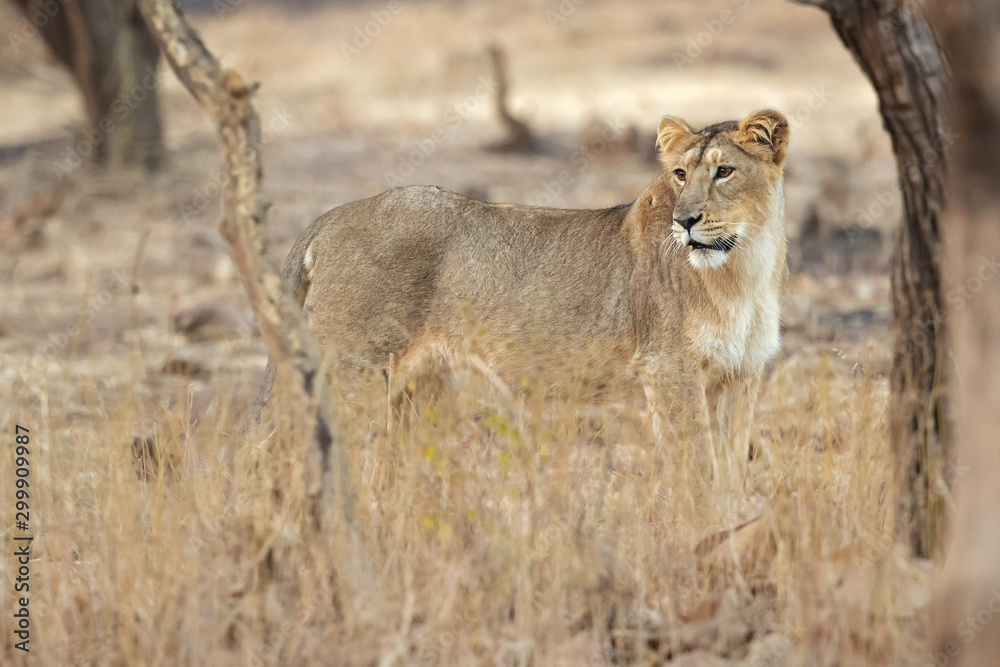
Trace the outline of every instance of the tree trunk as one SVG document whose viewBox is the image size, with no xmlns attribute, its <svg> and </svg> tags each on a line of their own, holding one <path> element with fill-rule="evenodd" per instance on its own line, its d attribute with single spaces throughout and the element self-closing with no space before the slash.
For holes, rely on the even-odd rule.
<svg viewBox="0 0 1000 667">
<path fill-rule="evenodd" d="M 131 91 L 130 104 L 135 103 L 135 108 L 130 114 L 129 135 L 122 137 L 122 156 L 125 163 L 144 166 L 148 171 L 156 171 L 163 163 L 163 141 L 157 78 L 159 61 L 159 48 L 138 7 L 130 2 L 124 18 L 123 37 L 127 45 L 126 51 L 123 91 Z"/>
<path fill-rule="evenodd" d="M 153 171 L 161 165 L 163 155 L 161 122 L 156 78 L 159 51 L 133 0 L 14 0 L 16 4 L 35 25 L 55 57 L 70 71 L 81 94 L 86 118 L 86 126 L 82 139 L 75 144 L 78 155 L 103 165 L 115 156 L 125 164 L 137 164 Z"/>
<path fill-rule="evenodd" d="M 934 605 L 935 655 L 945 655 L 953 665 L 1000 665 L 1000 532 L 996 513 L 1000 508 L 1000 485 L 995 478 L 1000 470 L 1000 439 L 996 433 L 997 409 L 1000 404 L 1000 173 L 1000 38 L 1000 7 L 988 0 L 935 0 L 931 13 L 954 71 L 953 114 L 956 130 L 947 224 L 945 277 L 952 318 L 949 325 L 955 365 L 950 384 L 955 406 L 954 453 L 956 512 L 949 536 L 947 560 L 936 589 Z"/>
<path fill-rule="evenodd" d="M 950 138 L 945 129 L 948 73 L 932 30 L 920 14 L 907 8 L 912 4 L 885 0 L 798 0 L 825 9 L 843 43 L 850 50 L 876 90 L 884 124 L 891 137 L 905 212 L 890 268 L 894 324 L 891 414 L 891 439 L 898 466 L 900 490 L 897 522 L 915 555 L 922 557 L 940 556 L 947 489 L 944 476 L 948 452 L 948 439 L 944 392 L 945 380 L 940 218 L 943 209 L 946 173 L 945 154 Z"/>
<path fill-rule="evenodd" d="M 257 84 L 248 85 L 235 70 L 223 70 L 172 0 L 138 0 L 138 4 L 175 74 L 218 126 L 223 155 L 223 173 L 228 175 L 224 191 L 224 212 L 220 230 L 229 245 L 235 263 L 254 310 L 259 319 L 271 358 L 282 372 L 290 372 L 315 406 L 313 445 L 309 454 L 307 489 L 316 521 L 321 524 L 324 511 L 333 505 L 336 489 L 341 517 L 349 528 L 353 527 L 354 498 L 351 489 L 346 451 L 331 413 L 331 399 L 319 349 L 309 334 L 304 314 L 269 256 L 266 223 L 267 205 L 262 196 L 262 148 L 259 118 L 250 100 Z"/>
</svg>

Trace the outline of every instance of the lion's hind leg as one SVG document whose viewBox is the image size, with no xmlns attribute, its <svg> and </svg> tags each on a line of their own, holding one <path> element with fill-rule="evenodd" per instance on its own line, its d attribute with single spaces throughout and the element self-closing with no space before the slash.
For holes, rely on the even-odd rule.
<svg viewBox="0 0 1000 667">
<path fill-rule="evenodd" d="M 387 392 L 391 406 L 392 420 L 404 428 L 409 428 L 439 402 L 453 387 L 454 375 L 451 362 L 447 354 L 436 346 L 430 345 L 419 345 L 408 351 L 398 362 L 394 360 L 384 372 Z"/>
</svg>

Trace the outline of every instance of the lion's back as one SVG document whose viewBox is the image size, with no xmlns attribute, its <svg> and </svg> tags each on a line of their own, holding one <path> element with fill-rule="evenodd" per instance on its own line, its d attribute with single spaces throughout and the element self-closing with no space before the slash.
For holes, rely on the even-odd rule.
<svg viewBox="0 0 1000 667">
<path fill-rule="evenodd" d="M 352 347 L 368 360 L 379 363 L 393 352 L 398 354 L 430 329 L 460 341 L 468 331 L 486 328 L 502 339 L 545 337 L 579 344 L 590 338 L 606 336 L 608 327 L 617 330 L 625 319 L 627 268 L 625 240 L 620 231 L 627 208 L 598 211 L 570 211 L 486 203 L 435 186 L 406 186 L 338 207 L 316 220 L 299 242 L 297 257 L 289 257 L 289 266 L 303 266 L 303 282 L 309 285 L 304 301 L 312 330 L 319 340 L 353 338 Z"/>
</svg>

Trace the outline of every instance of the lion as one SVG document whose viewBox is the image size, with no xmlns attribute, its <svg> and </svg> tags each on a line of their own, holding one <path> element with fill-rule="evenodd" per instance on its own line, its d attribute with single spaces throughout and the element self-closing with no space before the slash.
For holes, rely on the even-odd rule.
<svg viewBox="0 0 1000 667">
<path fill-rule="evenodd" d="M 501 381 L 517 385 L 528 367 L 553 384 L 568 376 L 580 381 L 626 375 L 642 382 L 656 443 L 687 442 L 701 480 L 719 476 L 715 442 L 720 443 L 737 485 L 745 478 L 750 437 L 761 374 L 779 349 L 780 304 L 788 277 L 784 212 L 783 174 L 789 135 L 789 123 L 780 112 L 768 109 L 696 131 L 680 118 L 667 116 L 659 123 L 656 145 L 662 171 L 634 202 L 600 210 L 565 210 L 482 202 L 433 186 L 405 186 L 335 208 L 314 221 L 293 246 L 284 265 L 284 276 L 307 315 L 310 331 L 325 352 L 336 354 L 332 375 L 357 373 L 392 378 L 398 389 L 437 360 L 474 357 Z M 270 364 L 257 408 L 268 400 L 276 371 Z"/>
</svg>

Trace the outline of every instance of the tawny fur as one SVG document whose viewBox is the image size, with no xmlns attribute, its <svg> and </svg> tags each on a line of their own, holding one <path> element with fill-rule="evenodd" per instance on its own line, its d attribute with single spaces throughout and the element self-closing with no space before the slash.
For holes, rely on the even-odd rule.
<svg viewBox="0 0 1000 667">
<path fill-rule="evenodd" d="M 665 117 L 657 139 L 663 171 L 632 204 L 601 210 L 560 210 L 479 202 L 437 187 L 404 187 L 335 208 L 315 221 L 291 249 L 284 267 L 285 276 L 307 311 L 310 329 L 322 348 L 337 355 L 332 367 L 341 377 L 359 374 L 381 375 L 392 354 L 400 386 L 432 358 L 471 356 L 516 387 L 526 372 L 547 382 L 594 381 L 627 372 L 643 383 L 658 441 L 668 443 L 680 437 L 694 443 L 693 460 L 705 477 L 712 475 L 713 439 L 721 439 L 731 470 L 742 477 L 761 372 L 779 348 L 779 307 L 787 276 L 782 178 L 789 131 L 785 117 L 767 109 L 742 120 L 717 124 L 696 132 L 680 119 Z M 690 243 L 732 242 L 732 249 L 694 248 Z M 275 374 L 270 367 L 259 403 L 267 402 Z M 699 219 L 688 231 L 674 220 Z M 718 167 L 732 167 L 732 174 L 724 178 Z"/>
</svg>

